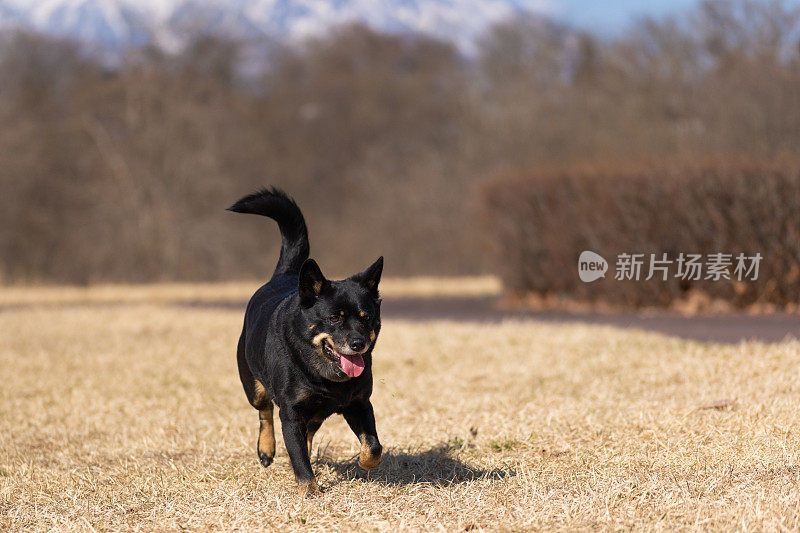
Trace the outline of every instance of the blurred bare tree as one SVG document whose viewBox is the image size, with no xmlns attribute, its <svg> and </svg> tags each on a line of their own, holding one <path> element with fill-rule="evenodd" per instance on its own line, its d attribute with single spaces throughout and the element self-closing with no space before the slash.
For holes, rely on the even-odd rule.
<svg viewBox="0 0 800 533">
<path fill-rule="evenodd" d="M 295 195 L 309 218 L 313 251 L 331 274 L 343 274 L 385 253 L 390 274 L 475 273 L 488 269 L 473 217 L 479 185 L 498 173 L 660 160 L 727 159 L 735 154 L 770 159 L 800 147 L 800 13 L 786 1 L 714 0 L 674 19 L 643 21 L 615 40 L 602 39 L 537 17 L 522 17 L 496 25 L 479 42 L 477 59 L 463 58 L 452 45 L 422 37 L 382 35 L 360 26 L 341 27 L 328 36 L 293 47 L 263 44 L 269 64 L 257 77 L 241 75 L 244 44 L 202 36 L 177 55 L 150 48 L 131 50 L 120 66 L 111 67 L 69 44 L 30 34 L 6 34 L 0 42 L 0 279 L 88 283 L 101 280 L 194 280 L 265 276 L 277 252 L 277 232 L 262 221 L 231 215 L 223 209 L 237 197 L 267 183 L 282 186 Z"/>
</svg>

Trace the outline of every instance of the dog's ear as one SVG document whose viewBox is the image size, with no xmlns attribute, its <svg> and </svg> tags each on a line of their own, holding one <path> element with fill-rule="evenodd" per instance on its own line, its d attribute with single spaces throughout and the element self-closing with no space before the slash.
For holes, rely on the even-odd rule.
<svg viewBox="0 0 800 533">
<path fill-rule="evenodd" d="M 303 307 L 309 307 L 314 304 L 328 283 L 315 260 L 309 258 L 305 260 L 300 269 L 298 289 L 300 302 Z"/>
<path fill-rule="evenodd" d="M 375 297 L 378 298 L 378 286 L 381 277 L 383 266 L 383 256 L 381 256 L 369 267 L 366 270 L 351 277 L 351 279 L 357 282 L 372 292 Z"/>
</svg>

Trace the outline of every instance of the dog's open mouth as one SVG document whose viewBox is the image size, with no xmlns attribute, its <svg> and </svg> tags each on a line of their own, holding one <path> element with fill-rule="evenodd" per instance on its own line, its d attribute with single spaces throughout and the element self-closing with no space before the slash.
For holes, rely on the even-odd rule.
<svg viewBox="0 0 800 533">
<path fill-rule="evenodd" d="M 364 359 L 361 354 L 346 355 L 335 350 L 335 349 L 329 342 L 325 341 L 323 344 L 323 348 L 326 354 L 335 360 L 338 360 L 343 372 L 351 378 L 360 376 L 365 367 Z"/>
</svg>

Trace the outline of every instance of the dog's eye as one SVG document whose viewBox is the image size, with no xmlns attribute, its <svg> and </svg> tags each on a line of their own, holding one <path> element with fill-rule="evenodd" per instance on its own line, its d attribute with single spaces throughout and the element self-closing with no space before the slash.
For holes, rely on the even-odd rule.
<svg viewBox="0 0 800 533">
<path fill-rule="evenodd" d="M 371 315 L 367 314 L 369 313 L 364 313 L 362 316 L 365 321 L 367 321 L 371 320 Z"/>
<path fill-rule="evenodd" d="M 330 322 L 334 324 L 339 322 L 341 320 L 341 316 L 339 315 L 331 315 L 329 318 Z"/>
</svg>

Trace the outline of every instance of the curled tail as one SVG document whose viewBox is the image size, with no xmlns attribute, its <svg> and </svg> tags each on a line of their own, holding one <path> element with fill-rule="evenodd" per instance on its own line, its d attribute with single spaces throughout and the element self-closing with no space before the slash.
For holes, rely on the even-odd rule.
<svg viewBox="0 0 800 533">
<path fill-rule="evenodd" d="M 285 274 L 298 274 L 301 266 L 309 255 L 309 245 L 307 229 L 303 215 L 294 200 L 281 190 L 274 188 L 268 189 L 263 189 L 253 194 L 244 197 L 231 206 L 228 210 L 241 213 L 257 214 L 271 218 L 278 223 L 282 239 L 282 244 L 279 259 L 275 269 L 274 275 Z"/>
</svg>

